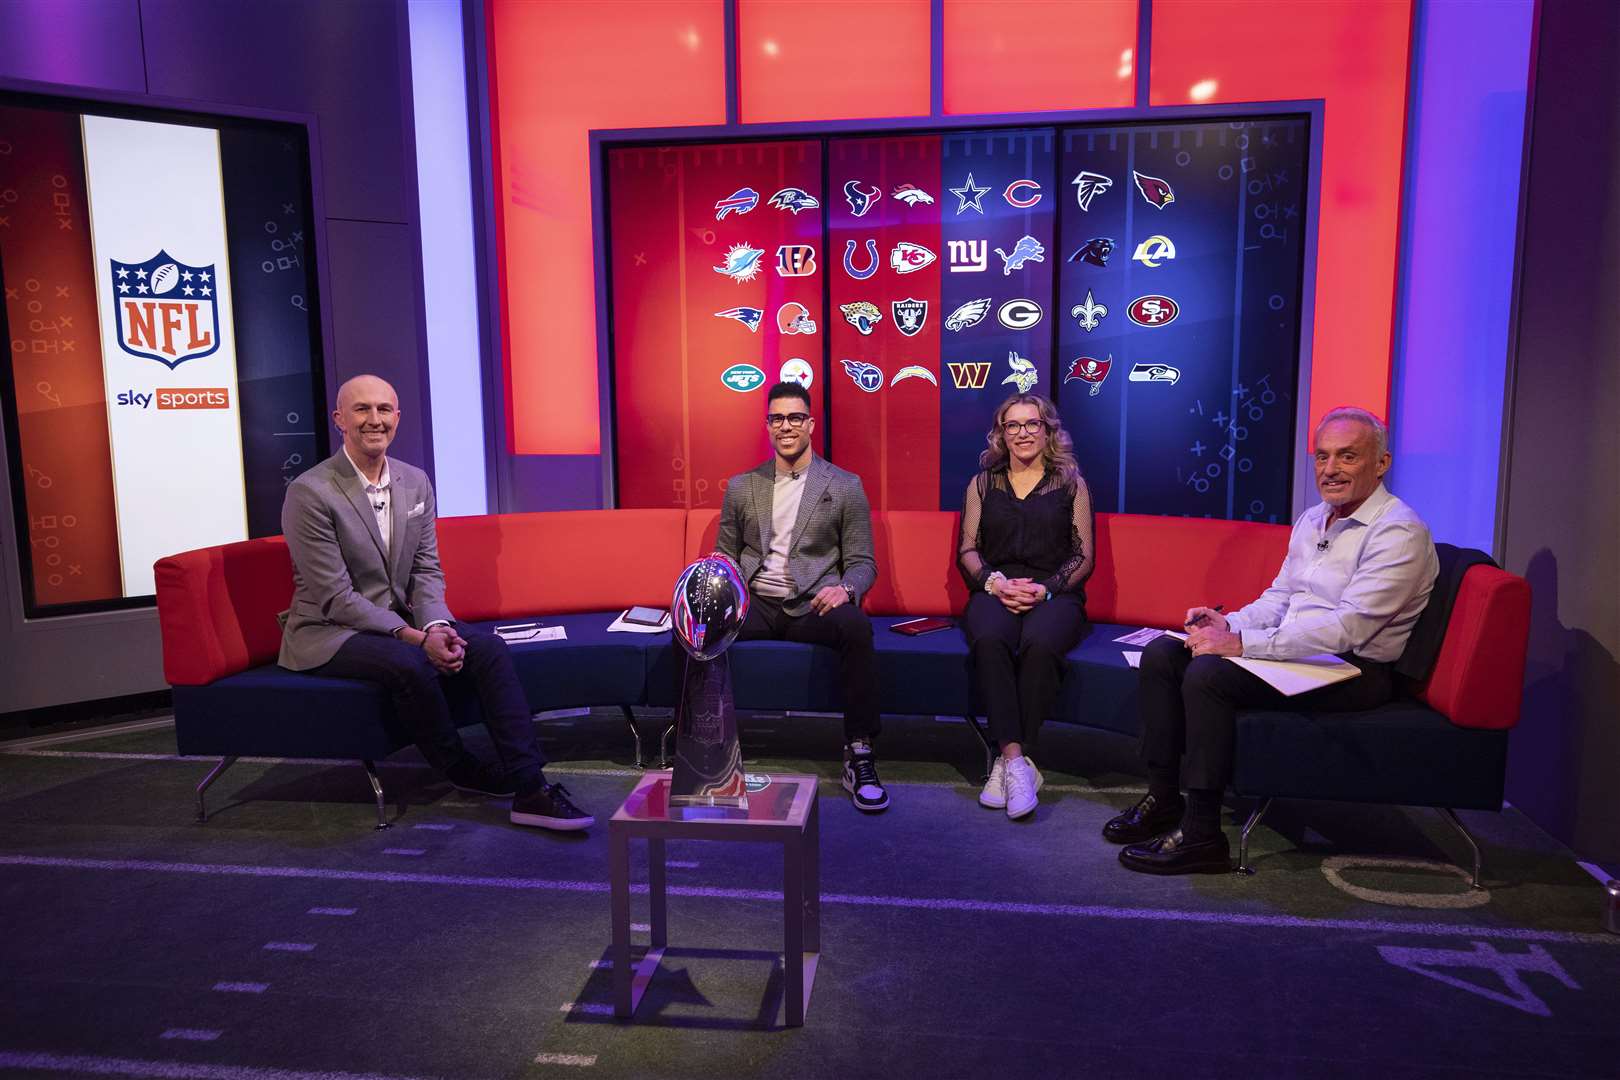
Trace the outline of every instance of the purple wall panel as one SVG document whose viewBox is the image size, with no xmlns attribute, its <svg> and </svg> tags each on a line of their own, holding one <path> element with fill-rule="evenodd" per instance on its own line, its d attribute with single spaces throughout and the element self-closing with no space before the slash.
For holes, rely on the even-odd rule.
<svg viewBox="0 0 1620 1080">
<path fill-rule="evenodd" d="M 72 4 L 56 0 L 8 0 L 0 6 L 0 76 L 35 81 L 69 83 L 83 86 L 140 93 L 146 90 L 141 43 L 140 15 L 137 0 L 76 0 Z"/>
</svg>

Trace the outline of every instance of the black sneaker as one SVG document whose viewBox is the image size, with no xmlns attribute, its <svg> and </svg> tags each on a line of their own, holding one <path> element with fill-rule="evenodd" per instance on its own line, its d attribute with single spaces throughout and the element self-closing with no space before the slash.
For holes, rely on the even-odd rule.
<svg viewBox="0 0 1620 1080">
<path fill-rule="evenodd" d="M 595 818 L 572 804 L 564 785 L 543 783 L 540 787 L 514 798 L 509 819 L 516 824 L 545 828 L 560 831 L 576 831 L 586 829 L 595 824 Z"/>
<path fill-rule="evenodd" d="M 457 790 L 466 793 L 498 798 L 509 798 L 517 794 L 517 786 L 505 771 L 478 761 L 469 755 L 456 765 L 445 770 L 445 775 Z"/>
<path fill-rule="evenodd" d="M 846 791 L 850 792 L 854 806 L 865 812 L 878 812 L 889 806 L 889 798 L 877 772 L 875 754 L 865 741 L 856 741 L 845 746 L 842 783 Z"/>
</svg>

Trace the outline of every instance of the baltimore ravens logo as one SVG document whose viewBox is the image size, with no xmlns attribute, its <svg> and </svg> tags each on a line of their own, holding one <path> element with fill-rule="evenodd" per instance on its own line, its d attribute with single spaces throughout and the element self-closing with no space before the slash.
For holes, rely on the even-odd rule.
<svg viewBox="0 0 1620 1080">
<path fill-rule="evenodd" d="M 730 213 L 744 214 L 754 209 L 760 199 L 757 191 L 750 187 L 744 187 L 739 189 L 731 195 L 718 201 L 715 205 L 716 215 L 716 220 L 722 220 Z"/>
<path fill-rule="evenodd" d="M 1076 187 L 1077 202 L 1082 211 L 1088 211 L 1092 201 L 1096 196 L 1105 192 L 1112 186 L 1112 180 L 1104 175 L 1082 170 L 1072 182 Z"/>
<path fill-rule="evenodd" d="M 1175 201 L 1175 196 L 1169 184 L 1165 181 L 1133 170 L 1133 176 L 1137 187 L 1145 200 L 1151 205 L 1161 210 L 1168 204 Z"/>
<path fill-rule="evenodd" d="M 930 205 L 935 202 L 934 197 L 924 190 L 912 184 L 901 184 L 892 193 L 893 198 L 909 206 Z"/>
<path fill-rule="evenodd" d="M 903 335 L 910 337 L 919 333 L 927 322 L 928 301 L 909 298 L 891 302 L 891 311 L 896 329 Z"/>
<path fill-rule="evenodd" d="M 864 301 L 841 305 L 840 310 L 847 321 L 863 335 L 870 335 L 881 320 L 881 312 L 874 304 Z"/>
<path fill-rule="evenodd" d="M 720 266 L 712 267 L 714 271 L 725 275 L 740 283 L 751 281 L 758 275 L 761 269 L 761 262 L 764 252 L 743 243 L 732 246 L 727 252 L 724 263 Z"/>
<path fill-rule="evenodd" d="M 790 211 L 796 216 L 801 211 L 820 207 L 819 200 L 798 187 L 789 187 L 780 190 L 771 196 L 767 203 L 773 207 Z"/>
<path fill-rule="evenodd" d="M 884 381 L 884 374 L 881 369 L 870 363 L 842 358 L 841 363 L 845 372 L 860 389 L 872 394 L 882 388 Z"/>
<path fill-rule="evenodd" d="M 1072 262 L 1079 260 L 1100 267 L 1106 267 L 1107 262 L 1113 251 L 1114 241 L 1110 238 L 1099 237 L 1090 239 L 1066 261 Z"/>
<path fill-rule="evenodd" d="M 1004 276 L 1010 275 L 1013 271 L 1021 269 L 1027 261 L 1044 262 L 1044 245 L 1040 244 L 1033 236 L 1025 235 L 1015 244 L 1011 253 L 1005 253 L 998 247 L 993 250 L 1004 262 Z"/>
<path fill-rule="evenodd" d="M 852 180 L 845 183 L 843 190 L 845 197 L 848 202 L 855 217 L 862 217 L 870 210 L 877 200 L 881 198 L 881 189 L 875 186 L 868 191 L 863 191 L 861 182 L 857 180 Z"/>
</svg>

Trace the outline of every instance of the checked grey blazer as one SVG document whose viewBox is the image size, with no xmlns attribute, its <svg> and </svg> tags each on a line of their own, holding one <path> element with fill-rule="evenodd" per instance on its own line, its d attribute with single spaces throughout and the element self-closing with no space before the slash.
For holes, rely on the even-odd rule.
<svg viewBox="0 0 1620 1080">
<path fill-rule="evenodd" d="M 293 564 L 294 588 L 290 611 L 283 613 L 283 635 L 279 665 L 297 672 L 317 667 L 330 660 L 344 642 L 358 631 L 389 634 L 406 625 L 419 627 L 434 620 L 454 621 L 444 602 L 445 585 L 436 545 L 436 502 L 430 481 L 422 470 L 393 458 L 388 459 L 391 501 L 390 540 L 386 562 L 376 517 L 358 477 L 341 447 L 336 454 L 297 477 L 286 490 L 281 523 Z"/>
<path fill-rule="evenodd" d="M 816 592 L 829 585 L 850 585 L 857 604 L 876 580 L 869 504 L 859 477 L 816 456 L 804 478 L 806 486 L 795 523 L 787 569 L 799 593 L 784 603 L 784 612 L 797 616 L 807 611 Z M 751 584 L 772 544 L 772 503 L 776 470 L 774 458 L 752 470 L 732 477 L 726 489 L 719 521 L 717 547 L 739 564 L 745 581 Z"/>
</svg>

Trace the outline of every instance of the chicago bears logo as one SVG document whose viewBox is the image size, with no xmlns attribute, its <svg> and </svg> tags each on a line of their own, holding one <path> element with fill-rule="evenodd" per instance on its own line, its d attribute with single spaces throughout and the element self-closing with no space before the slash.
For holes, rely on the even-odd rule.
<svg viewBox="0 0 1620 1080">
<path fill-rule="evenodd" d="M 862 217 L 874 206 L 877 200 L 881 198 L 881 189 L 875 186 L 869 191 L 863 191 L 861 182 L 857 180 L 852 180 L 845 183 L 843 190 L 845 197 L 848 202 L 855 217 Z"/>
<path fill-rule="evenodd" d="M 1063 380 L 1065 384 L 1078 378 L 1090 384 L 1089 396 L 1097 396 L 1111 368 L 1112 360 L 1111 354 L 1106 359 L 1100 360 L 1088 357 L 1080 357 L 1072 362 Z"/>
<path fill-rule="evenodd" d="M 969 327 L 976 325 L 984 319 L 990 308 L 992 298 L 986 297 L 964 303 L 954 310 L 947 318 L 944 325 L 947 330 L 958 332 Z"/>
<path fill-rule="evenodd" d="M 744 243 L 735 245 L 727 251 L 724 264 L 711 268 L 716 272 L 731 277 L 735 282 L 742 283 L 753 280 L 761 271 L 761 262 L 764 252 L 760 249 L 755 249 Z"/>
<path fill-rule="evenodd" d="M 1013 271 L 1021 269 L 1028 262 L 1044 262 L 1044 245 L 1040 244 L 1033 236 L 1026 235 L 1015 244 L 1011 253 L 1005 253 L 998 247 L 993 250 L 1004 262 L 1004 276 L 1010 275 Z"/>
<path fill-rule="evenodd" d="M 841 305 L 840 310 L 848 322 L 863 335 L 870 335 L 881 320 L 881 312 L 874 304 L 864 301 Z"/>
<path fill-rule="evenodd" d="M 208 356 L 219 349 L 219 320 L 215 289 L 215 264 L 197 265 L 183 264 L 161 250 L 147 261 L 133 264 L 110 259 L 110 276 L 119 345 L 124 351 L 138 357 L 156 360 L 172 370 L 187 360 Z"/>
<path fill-rule="evenodd" d="M 919 333 L 926 324 L 929 304 L 926 300 L 908 299 L 891 302 L 891 312 L 896 329 L 903 335 L 910 337 Z"/>
<path fill-rule="evenodd" d="M 1154 235 L 1142 241 L 1135 250 L 1133 260 L 1142 262 L 1148 268 L 1157 268 L 1162 262 L 1176 259 L 1176 251 L 1173 242 L 1163 235 Z"/>
<path fill-rule="evenodd" d="M 767 203 L 773 207 L 790 211 L 796 216 L 800 211 L 820 208 L 819 200 L 798 187 L 789 187 L 780 190 L 771 196 Z"/>
<path fill-rule="evenodd" d="M 1173 299 L 1160 295 L 1146 295 L 1133 300 L 1127 311 L 1128 318 L 1134 323 L 1147 327 L 1158 327 L 1166 325 L 1175 320 L 1179 313 L 1179 306 Z"/>
<path fill-rule="evenodd" d="M 812 245 L 804 244 L 781 245 L 777 250 L 777 272 L 780 277 L 799 277 L 812 275 L 816 272 L 815 249 Z"/>
<path fill-rule="evenodd" d="M 901 242 L 891 251 L 890 266 L 899 274 L 911 273 L 924 268 L 936 261 L 936 254 L 924 246 L 910 242 Z"/>
<path fill-rule="evenodd" d="M 846 249 L 843 259 L 843 266 L 846 273 L 851 277 L 857 280 L 865 280 L 871 278 L 877 272 L 879 265 L 879 253 L 876 239 L 866 239 L 865 244 L 868 257 L 868 266 L 863 270 L 859 270 L 854 267 L 853 259 L 856 249 L 856 241 L 850 240 L 846 241 Z"/>
<path fill-rule="evenodd" d="M 1129 374 L 1129 381 L 1136 382 L 1168 383 L 1173 385 L 1178 382 L 1180 374 L 1179 369 L 1165 364 L 1149 363 L 1136 363 Z"/>
<path fill-rule="evenodd" d="M 1017 208 L 1030 208 L 1040 202 L 1043 196 L 1040 184 L 1030 179 L 1020 179 L 1012 182 L 1004 189 L 1003 198 L 1008 204 Z"/>
<path fill-rule="evenodd" d="M 1160 210 L 1176 199 L 1171 187 L 1166 181 L 1133 170 L 1133 176 L 1137 187 L 1145 200 L 1151 205 Z"/>
<path fill-rule="evenodd" d="M 733 319 L 743 324 L 751 331 L 757 331 L 764 313 L 762 309 L 749 307 L 735 307 L 714 313 L 715 317 L 728 318 Z"/>
<path fill-rule="evenodd" d="M 884 372 L 874 364 L 842 358 L 841 363 L 845 372 L 860 389 L 868 393 L 876 393 L 884 384 Z"/>
<path fill-rule="evenodd" d="M 809 310 L 802 304 L 795 302 L 787 302 L 779 308 L 776 317 L 779 332 L 784 335 L 807 334 L 815 334 L 818 326 L 810 317 Z"/>
<path fill-rule="evenodd" d="M 892 193 L 892 197 L 912 207 L 919 205 L 932 205 L 935 201 L 934 197 L 924 190 L 912 184 L 901 184 Z"/>
<path fill-rule="evenodd" d="M 720 200 L 715 204 L 716 220 L 723 220 L 729 213 L 745 214 L 755 208 L 759 200 L 759 193 L 751 187 L 744 187 L 739 189 L 731 195 Z"/>
<path fill-rule="evenodd" d="M 1089 211 L 1089 207 L 1094 198 L 1110 189 L 1113 181 L 1104 175 L 1082 170 L 1071 182 L 1076 186 L 1076 194 L 1078 205 L 1082 211 Z"/>
<path fill-rule="evenodd" d="M 1100 267 L 1106 267 L 1108 259 L 1113 252 L 1114 242 L 1111 238 L 1098 237 L 1087 241 L 1083 246 L 1072 254 L 1067 261 L 1072 262 L 1079 260 Z"/>
</svg>

